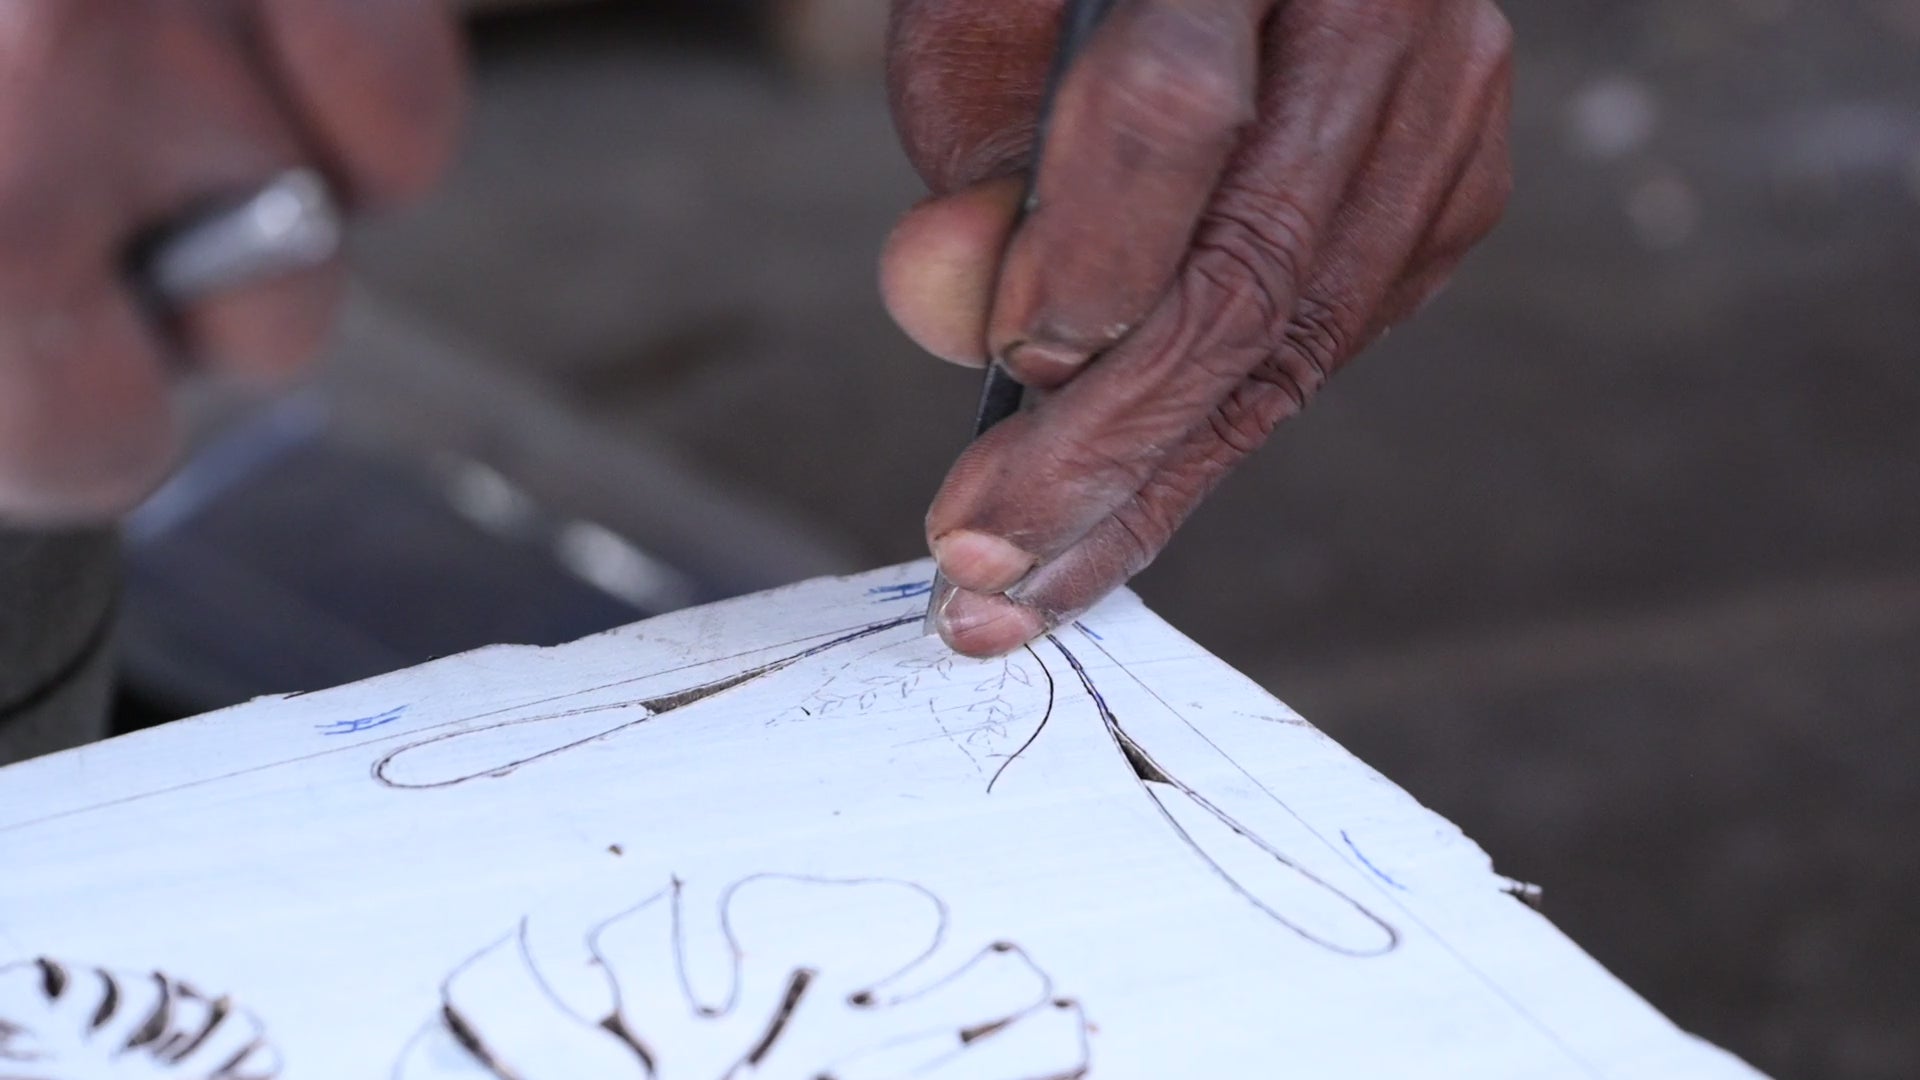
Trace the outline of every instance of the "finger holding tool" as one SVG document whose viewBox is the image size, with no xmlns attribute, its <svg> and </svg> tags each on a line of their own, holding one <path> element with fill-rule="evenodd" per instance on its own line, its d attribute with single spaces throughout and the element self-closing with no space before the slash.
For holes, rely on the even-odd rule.
<svg viewBox="0 0 1920 1080">
<path fill-rule="evenodd" d="M 1045 158 L 1049 131 L 1059 92 L 1073 66 L 1113 7 L 1117 0 L 1070 0 L 1063 9 L 1060 35 L 1043 94 L 1038 123 L 1035 131 L 1032 163 L 1014 228 L 1017 237 L 1019 226 L 1039 205 L 1041 167 Z M 975 440 L 1020 410 L 1024 402 L 1026 390 L 1001 357 L 996 355 L 987 364 L 973 432 Z M 923 632 L 929 635 L 938 634 L 940 613 L 956 591 L 942 574 L 936 573 Z"/>
<path fill-rule="evenodd" d="M 219 203 L 154 231 L 135 246 L 130 269 L 133 285 L 158 316 L 169 317 L 181 309 L 222 292 L 325 265 L 340 252 L 344 229 L 343 216 L 324 179 L 311 168 L 287 169 L 248 197 Z"/>
<path fill-rule="evenodd" d="M 0 346 L 0 384 L 10 395 L 0 401 L 0 524 L 64 525 L 101 519 L 123 511 L 152 488 L 172 455 L 173 435 L 167 400 L 171 386 L 183 372 L 213 371 L 245 378 L 280 374 L 304 361 L 326 330 L 338 291 L 344 217 L 326 182 L 312 169 L 293 167 L 241 197 L 207 199 L 186 215 L 136 234 L 101 280 L 86 284 L 70 307 L 14 315 L 16 332 Z"/>
<path fill-rule="evenodd" d="M 330 322 L 340 293 L 345 216 L 326 179 L 311 167 L 287 168 L 247 195 L 214 200 L 137 238 L 129 254 L 128 280 L 148 319 L 174 346 L 177 362 L 196 365 L 209 362 L 234 373 L 277 377 L 303 364 Z M 200 355 L 211 346 L 224 355 Z"/>
</svg>

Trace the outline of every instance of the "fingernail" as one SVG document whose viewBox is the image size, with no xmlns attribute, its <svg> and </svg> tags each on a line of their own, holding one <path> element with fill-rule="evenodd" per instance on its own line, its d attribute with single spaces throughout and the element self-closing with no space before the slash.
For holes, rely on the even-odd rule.
<svg viewBox="0 0 1920 1080">
<path fill-rule="evenodd" d="M 956 529 L 933 540 L 932 550 L 942 572 L 955 584 L 964 589 L 984 593 L 1001 593 L 1023 578 L 1037 565 L 1037 558 L 1004 539 L 970 529 Z"/>
<path fill-rule="evenodd" d="M 1045 387 L 1054 386 L 1072 377 L 1084 366 L 1088 358 L 1085 353 L 1064 347 L 1028 341 L 1016 344 L 1005 350 L 1004 361 L 1022 380 L 1030 385 Z"/>
<path fill-rule="evenodd" d="M 1040 612 L 1013 603 L 1000 597 L 960 591 L 955 593 L 940 609 L 937 616 L 938 628 L 943 640 L 956 651 L 972 657 L 987 658 L 1003 655 L 1020 647 L 1045 632 L 1046 626 Z"/>
</svg>

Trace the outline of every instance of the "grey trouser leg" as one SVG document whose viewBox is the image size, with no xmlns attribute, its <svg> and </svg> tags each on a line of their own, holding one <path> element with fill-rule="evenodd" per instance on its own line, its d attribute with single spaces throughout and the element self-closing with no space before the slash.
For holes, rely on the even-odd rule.
<svg viewBox="0 0 1920 1080">
<path fill-rule="evenodd" d="M 92 742 L 108 735 L 111 682 L 111 627 L 118 582 L 116 537 L 111 530 L 36 532 L 0 529 L 0 765 Z"/>
</svg>

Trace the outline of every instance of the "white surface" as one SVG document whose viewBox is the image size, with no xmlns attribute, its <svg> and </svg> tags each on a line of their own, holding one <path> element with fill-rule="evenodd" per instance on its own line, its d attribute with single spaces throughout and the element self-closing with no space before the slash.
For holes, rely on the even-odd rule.
<svg viewBox="0 0 1920 1080">
<path fill-rule="evenodd" d="M 915 564 L 683 612 L 550 650 L 499 646 L 320 694 L 268 700 L 0 771 L 0 1022 L 0 1056 L 74 1043 L 79 975 L 52 1001 L 34 957 L 57 957 L 73 971 L 157 972 L 235 1001 L 262 1025 L 287 1078 L 648 1077 L 638 1045 L 663 1077 L 932 1077 L 941 1080 L 1214 1077 L 1753 1077 L 1742 1063 L 1680 1032 L 1513 897 L 1475 844 L 1123 593 L 1059 636 L 1000 662 L 961 661 L 918 633 L 928 566 Z M 55 1078 L 165 1075 L 166 1053 L 118 1054 L 119 1044 L 65 1052 Z"/>
</svg>

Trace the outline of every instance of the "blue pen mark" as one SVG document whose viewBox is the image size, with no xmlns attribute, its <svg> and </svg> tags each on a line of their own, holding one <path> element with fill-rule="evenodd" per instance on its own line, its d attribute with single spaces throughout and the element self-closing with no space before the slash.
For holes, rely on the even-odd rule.
<svg viewBox="0 0 1920 1080">
<path fill-rule="evenodd" d="M 358 733 L 380 727 L 400 719 L 408 711 L 408 706 L 403 705 L 373 716 L 338 721 L 314 726 L 323 734 L 331 736 Z"/>
<path fill-rule="evenodd" d="M 1104 642 L 1104 637 L 1092 629 L 1083 622 L 1077 621 L 1073 625 L 1081 632 L 1097 642 Z"/>
<path fill-rule="evenodd" d="M 869 595 L 875 597 L 875 602 L 889 602 L 931 595 L 933 582 L 929 579 L 921 582 L 896 585 L 872 587 L 868 591 Z"/>
<path fill-rule="evenodd" d="M 1387 884 L 1403 892 L 1409 891 L 1407 887 L 1396 881 L 1373 863 L 1363 854 L 1344 829 L 1339 833 L 1348 847 L 1367 869 Z"/>
</svg>

